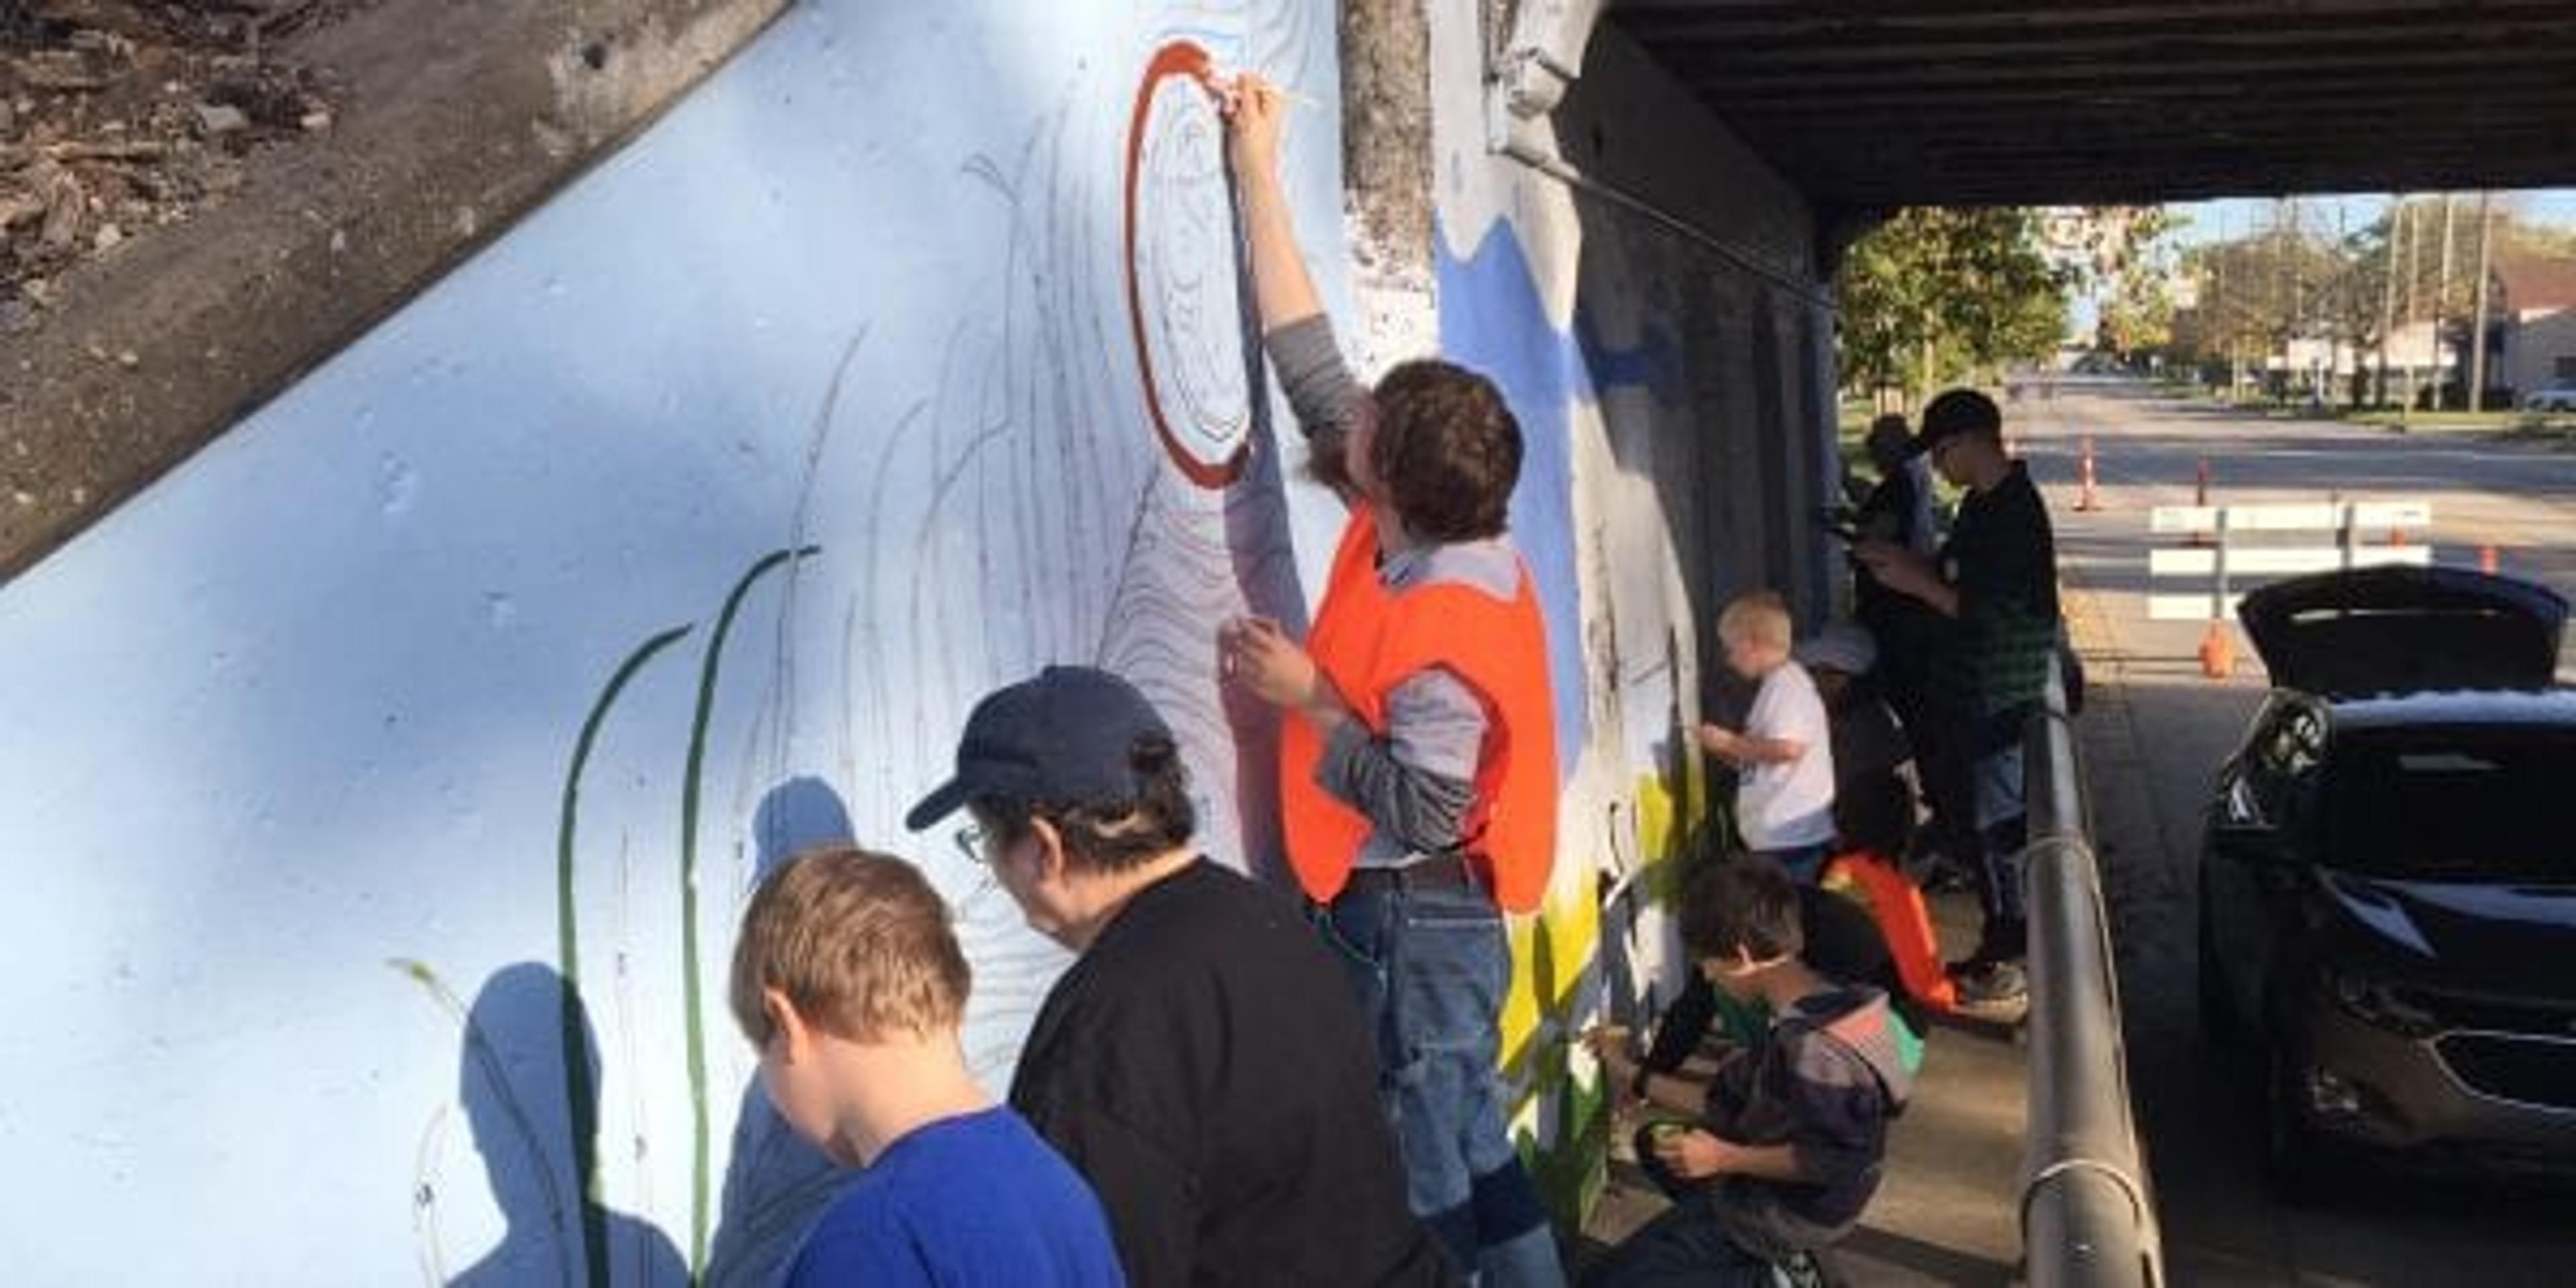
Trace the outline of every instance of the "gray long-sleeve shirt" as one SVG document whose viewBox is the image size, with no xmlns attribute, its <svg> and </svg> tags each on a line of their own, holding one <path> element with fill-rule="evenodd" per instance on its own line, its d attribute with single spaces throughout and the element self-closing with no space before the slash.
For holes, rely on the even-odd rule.
<svg viewBox="0 0 2576 1288">
<path fill-rule="evenodd" d="M 1376 734 L 1355 722 L 1343 725 L 1328 741 L 1315 775 L 1319 785 L 1372 821 L 1373 828 L 1355 861 L 1359 866 L 1398 866 L 1423 855 L 1458 849 L 1472 839 L 1462 834 L 1487 723 L 1484 705 L 1468 684 L 1436 666 L 1402 680 L 1388 694 L 1385 732 Z M 1320 314 L 1282 326 L 1265 337 L 1265 347 L 1303 434 L 1326 450 L 1338 450 L 1368 406 L 1369 394 L 1351 374 L 1338 349 L 1328 319 Z M 1506 538 L 1404 548 L 1382 559 L 1378 571 L 1382 584 L 1393 590 L 1443 583 L 1465 584 L 1506 600 L 1518 594 L 1519 563 Z"/>
</svg>

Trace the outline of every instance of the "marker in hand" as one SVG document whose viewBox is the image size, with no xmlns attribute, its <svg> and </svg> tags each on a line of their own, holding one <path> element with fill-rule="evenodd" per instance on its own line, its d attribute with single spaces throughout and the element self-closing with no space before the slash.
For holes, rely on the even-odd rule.
<svg viewBox="0 0 2576 1288">
<path fill-rule="evenodd" d="M 1222 111 L 1231 113 L 1243 92 L 1245 78 L 1257 76 L 1257 73 L 1229 71 L 1211 62 L 1202 73 L 1202 83 L 1218 100 Z M 1322 103 L 1285 85 L 1264 80 L 1273 96 L 1283 101 L 1311 108 L 1320 108 Z"/>
</svg>

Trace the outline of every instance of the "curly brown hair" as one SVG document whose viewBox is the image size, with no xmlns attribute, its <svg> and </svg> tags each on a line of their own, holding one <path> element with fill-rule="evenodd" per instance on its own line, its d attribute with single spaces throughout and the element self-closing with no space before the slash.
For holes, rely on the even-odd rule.
<svg viewBox="0 0 2576 1288">
<path fill-rule="evenodd" d="M 1523 441 L 1519 425 L 1496 386 L 1486 377 L 1448 361 L 1425 359 L 1398 364 L 1381 379 L 1373 393 L 1377 423 L 1370 461 L 1397 513 L 1415 536 L 1434 542 L 1468 541 L 1497 536 L 1506 529 L 1508 504 L 1522 465 Z"/>
</svg>

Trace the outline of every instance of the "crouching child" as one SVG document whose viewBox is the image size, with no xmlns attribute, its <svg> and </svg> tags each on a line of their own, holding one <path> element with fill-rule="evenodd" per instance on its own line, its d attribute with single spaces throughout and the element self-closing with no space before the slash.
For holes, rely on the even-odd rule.
<svg viewBox="0 0 2576 1288">
<path fill-rule="evenodd" d="M 1695 877 L 1680 910 L 1683 942 L 1704 979 L 1738 1002 L 1766 1002 L 1774 1018 L 1764 1039 L 1716 1071 L 1697 1122 L 1652 1133 L 1640 1160 L 1675 1205 L 1614 1251 L 1585 1278 L 1590 1285 L 1770 1285 L 1774 1268 L 1795 1266 L 1854 1226 L 1881 1181 L 1888 1121 L 1911 1085 L 1888 996 L 1877 988 L 1831 981 L 1805 963 L 1797 887 L 1776 861 L 1750 856 L 1724 862 Z M 1614 1044 L 1600 1048 L 1606 1075 L 1624 1085 L 1636 1076 L 1634 1062 Z"/>
</svg>

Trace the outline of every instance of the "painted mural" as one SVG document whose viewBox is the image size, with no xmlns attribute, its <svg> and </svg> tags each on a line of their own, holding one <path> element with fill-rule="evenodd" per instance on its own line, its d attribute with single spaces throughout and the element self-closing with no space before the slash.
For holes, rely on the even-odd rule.
<svg viewBox="0 0 2576 1288">
<path fill-rule="evenodd" d="M 1061 958 L 943 837 L 901 833 L 899 810 L 943 773 L 965 711 L 982 691 L 1053 661 L 1094 661 L 1134 677 L 1180 728 L 1217 852 L 1258 871 L 1277 866 L 1266 717 L 1214 681 L 1212 625 L 1247 610 L 1299 624 L 1339 511 L 1289 475 L 1248 315 L 1215 117 L 1188 77 L 1197 67 L 1259 68 L 1319 104 L 1339 102 L 1333 5 L 1323 0 L 1170 0 L 1119 7 L 818 0 L 798 7 L 648 133 L 198 457 L 0 593 L 0 845 L 13 878 L 0 929 L 12 952 L 0 1022 L 0 1137 L 21 1180 L 0 1212 L 11 1282 L 559 1283 L 757 1282 L 792 1244 L 834 1178 L 768 1114 L 721 997 L 738 902 L 764 866 L 805 844 L 849 835 L 913 855 L 957 903 L 976 975 L 969 1058 L 997 1086 Z M 1286 165 L 1315 260 L 1341 264 L 1338 121 L 1318 107 L 1293 122 Z"/>
<path fill-rule="evenodd" d="M 1512 529 L 1545 599 L 1565 778 L 1563 852 L 1541 913 L 1513 925 L 1514 978 L 1503 1021 L 1504 1067 L 1523 1097 L 1516 1127 L 1543 1192 L 1563 1222 L 1579 1221 L 1603 1182 L 1609 1122 L 1606 1093 L 1572 1040 L 1589 1024 L 1651 1015 L 1673 959 L 1663 925 L 1684 854 L 1707 816 L 1707 795 L 1688 736 L 1697 708 L 1682 697 L 1691 673 L 1689 597 L 1674 581 L 1667 523 L 1650 492 L 1639 505 L 1579 506 L 1579 497 L 1616 495 L 1619 472 L 1597 465 L 1578 483 L 1575 456 L 1605 432 L 1605 412 L 1614 395 L 1657 403 L 1671 395 L 1673 353 L 1648 341 L 1625 346 L 1591 331 L 1580 314 L 1554 318 L 1513 225 L 1496 219 L 1462 255 L 1445 229 L 1436 246 L 1442 348 L 1449 357 L 1492 374 L 1515 409 L 1527 440 L 1523 478 L 1512 505 Z"/>
<path fill-rule="evenodd" d="M 1811 371 L 1783 358 L 1778 304 L 1733 260 L 1672 231 L 1696 219 L 1764 243 L 1764 260 L 1804 263 L 1804 208 L 1659 71 L 1606 30 L 1593 34 L 1584 79 L 1550 126 L 1577 168 L 1613 152 L 1629 170 L 1676 174 L 1690 204 L 1649 219 L 1624 203 L 1594 199 L 1490 147 L 1492 8 L 1466 0 L 1430 0 L 1438 342 L 1447 355 L 1489 372 L 1506 391 L 1530 440 L 1511 526 L 1546 596 L 1563 760 L 1558 869 L 1541 914 L 1513 926 L 1516 973 L 1503 1024 L 1507 1071 L 1522 1094 L 1514 1126 L 1560 1221 L 1587 1213 L 1603 1182 L 1609 1098 L 1596 1065 L 1569 1040 L 1594 1022 L 1644 1023 L 1678 990 L 1684 968 L 1672 914 L 1689 859 L 1724 845 L 1725 813 L 1691 737 L 1705 697 L 1702 638 L 1726 596 L 1764 582 L 1798 593 L 1792 551 L 1771 540 L 1782 516 L 1805 514 L 1824 476 L 1803 477 L 1779 448 L 1805 432 L 1784 410 Z"/>
<path fill-rule="evenodd" d="M 1192 80 L 1201 69 L 1261 69 L 1299 96 L 1284 161 L 1307 252 L 1355 350 L 1407 348 L 1408 319 L 1355 318 L 1344 264 L 1335 18 L 1331 0 L 1144 0 L 1125 6 L 807 0 L 635 142 L 241 426 L 0 594 L 0 842 L 14 893 L 0 904 L 0 1142 L 19 1177 L 0 1213 L 11 1283 L 759 1283 L 776 1268 L 838 1179 L 769 1112 L 721 998 L 738 903 L 762 870 L 808 844 L 851 837 L 913 856 L 956 904 L 976 975 L 968 1058 L 997 1087 L 1063 958 L 943 835 L 907 836 L 899 812 L 941 776 L 974 698 L 1052 661 L 1093 661 L 1133 677 L 1180 729 L 1217 856 L 1277 876 L 1271 716 L 1215 681 L 1213 626 L 1248 611 L 1301 628 L 1343 513 L 1306 483 L 1253 335 L 1218 122 Z M 1561 1219 L 1577 1218 L 1603 1178 L 1605 1091 L 1568 1039 L 1589 1022 L 1651 1014 L 1678 971 L 1669 911 L 1681 862 L 1721 816 L 1692 748 L 1706 612 L 1781 560 L 1762 530 L 1782 482 L 1745 425 L 1784 414 L 1777 308 L 1647 228 L 1586 215 L 1563 188 L 1484 150 L 1487 16 L 1477 0 L 1431 0 L 1438 346 L 1501 384 L 1529 438 L 1511 525 L 1544 598 L 1558 717 L 1564 848 L 1541 914 L 1516 920 L 1504 1043 L 1518 1135 Z M 1707 154 L 1673 113 L 1649 113 L 1671 156 Z"/>
</svg>

